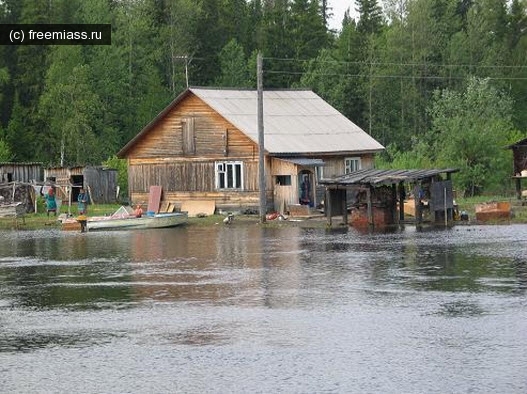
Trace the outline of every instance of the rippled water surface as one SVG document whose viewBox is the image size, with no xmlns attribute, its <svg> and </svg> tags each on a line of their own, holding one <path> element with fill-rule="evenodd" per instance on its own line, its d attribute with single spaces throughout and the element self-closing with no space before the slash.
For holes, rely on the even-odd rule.
<svg viewBox="0 0 527 394">
<path fill-rule="evenodd" d="M 162 230 L 81 234 L 55 231 L 0 232 L 0 392 L 12 393 L 331 393 L 527 393 L 527 226 L 465 226 L 417 231 L 414 226 L 388 233 L 361 233 L 352 229 L 335 231 L 294 227 L 272 228 L 236 223 L 232 226 L 193 227 Z"/>
</svg>

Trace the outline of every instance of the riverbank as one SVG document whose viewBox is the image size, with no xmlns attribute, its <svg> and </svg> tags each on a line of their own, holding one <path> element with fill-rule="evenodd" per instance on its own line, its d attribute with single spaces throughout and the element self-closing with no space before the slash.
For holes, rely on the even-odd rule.
<svg viewBox="0 0 527 394">
<path fill-rule="evenodd" d="M 61 222 L 54 216 L 48 217 L 44 214 L 28 214 L 21 218 L 0 218 L 0 230 L 32 230 L 61 228 Z M 314 228 L 319 227 L 327 227 L 327 221 L 323 215 L 316 215 L 318 216 L 291 218 L 284 220 L 268 220 L 263 226 L 280 226 L 284 225 L 293 226 L 310 227 Z M 203 226 L 226 225 L 222 222 L 226 217 L 222 215 L 213 215 L 205 217 L 193 217 L 188 219 L 187 225 L 194 226 Z M 260 225 L 260 220 L 259 215 L 236 215 L 231 225 L 250 224 L 255 224 Z M 93 214 L 95 217 L 100 215 Z"/>
<path fill-rule="evenodd" d="M 522 206 L 520 202 L 509 198 L 501 198 L 497 196 L 488 198 L 481 197 L 469 199 L 463 199 L 458 202 L 459 210 L 467 212 L 469 217 L 469 223 L 473 224 L 477 224 L 475 220 L 475 206 L 480 203 L 484 202 L 499 201 L 511 201 L 512 213 L 510 220 L 498 222 L 501 224 L 527 224 L 527 206 Z M 0 230 L 31 230 L 55 228 L 60 229 L 61 224 L 54 215 L 49 217 L 44 212 L 26 214 L 23 218 L 0 218 Z M 326 218 L 321 214 L 305 217 L 290 217 L 286 220 L 267 220 L 264 226 L 274 227 L 275 226 L 295 226 L 315 228 L 326 227 L 328 224 Z M 212 215 L 205 217 L 193 217 L 188 219 L 188 225 L 193 226 L 204 226 L 223 225 L 224 215 Z M 89 215 L 96 216 L 101 216 L 110 215 L 120 207 L 119 205 L 97 205 L 90 207 Z M 260 224 L 260 220 L 259 215 L 237 215 L 232 225 L 241 224 Z M 341 227 L 345 225 L 338 220 L 334 220 L 333 227 Z M 68 213 L 64 210 L 63 215 Z M 490 222 L 489 224 L 499 224 Z"/>
</svg>

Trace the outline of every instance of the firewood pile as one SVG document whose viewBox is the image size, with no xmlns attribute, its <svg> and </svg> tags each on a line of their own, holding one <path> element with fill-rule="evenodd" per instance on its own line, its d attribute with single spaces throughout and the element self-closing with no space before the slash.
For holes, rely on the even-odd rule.
<svg viewBox="0 0 527 394">
<path fill-rule="evenodd" d="M 35 190 L 33 185 L 25 183 L 13 182 L 0 184 L 0 206 L 5 205 L 12 205 L 18 203 L 22 203 L 17 208 L 18 211 L 22 211 L 25 213 L 29 213 L 34 212 L 35 208 L 36 195 Z M 9 212 L 9 208 L 4 211 Z"/>
</svg>

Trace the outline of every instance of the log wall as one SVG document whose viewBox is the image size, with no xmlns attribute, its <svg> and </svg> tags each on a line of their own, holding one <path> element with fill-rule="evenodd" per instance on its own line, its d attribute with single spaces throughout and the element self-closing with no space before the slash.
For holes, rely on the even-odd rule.
<svg viewBox="0 0 527 394">
<path fill-rule="evenodd" d="M 202 101 L 194 95 L 190 95 L 162 119 L 147 133 L 140 139 L 128 154 L 128 158 L 155 158 L 162 157 L 167 158 L 184 157 L 229 158 L 233 157 L 240 158 L 258 158 L 257 145 Z M 193 144 L 187 139 L 193 134 Z M 194 126 L 194 132 L 190 133 L 189 128 Z"/>
<path fill-rule="evenodd" d="M 0 163 L 0 183 L 15 182 L 41 182 L 43 179 L 43 169 L 41 163 Z"/>
</svg>

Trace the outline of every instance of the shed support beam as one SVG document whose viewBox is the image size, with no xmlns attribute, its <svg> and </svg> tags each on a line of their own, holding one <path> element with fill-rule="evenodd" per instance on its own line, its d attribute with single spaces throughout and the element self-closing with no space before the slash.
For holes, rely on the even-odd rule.
<svg viewBox="0 0 527 394">
<path fill-rule="evenodd" d="M 397 211 L 397 183 L 396 185 L 395 183 L 391 185 L 392 198 L 391 196 L 391 206 L 390 208 L 391 216 L 392 223 L 396 223 L 398 222 Z"/>
<path fill-rule="evenodd" d="M 343 194 L 341 201 L 342 201 L 342 213 L 343 223 L 347 225 L 348 225 L 347 206 L 347 189 L 345 189 L 342 194 Z"/>
<path fill-rule="evenodd" d="M 325 212 L 328 224 L 331 228 L 332 224 L 332 213 L 331 194 L 330 189 L 326 187 L 325 192 L 325 205 L 324 203 Z"/>
<path fill-rule="evenodd" d="M 399 198 L 399 222 L 404 222 L 404 203 L 406 195 L 405 191 L 405 187 L 403 182 L 400 182 L 398 186 Z"/>
<path fill-rule="evenodd" d="M 517 199 L 520 200 L 522 199 L 522 193 L 521 180 L 520 178 L 516 178 L 516 191 Z"/>
<path fill-rule="evenodd" d="M 372 205 L 372 190 L 371 186 L 369 186 L 366 191 L 367 195 L 367 208 L 368 224 L 372 227 L 374 227 L 373 206 Z"/>
</svg>

